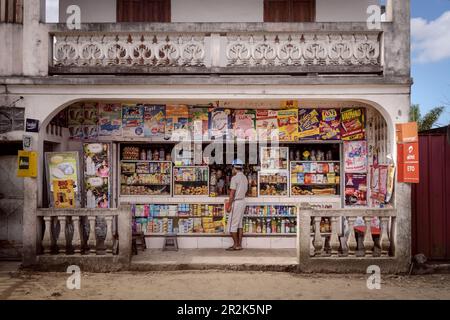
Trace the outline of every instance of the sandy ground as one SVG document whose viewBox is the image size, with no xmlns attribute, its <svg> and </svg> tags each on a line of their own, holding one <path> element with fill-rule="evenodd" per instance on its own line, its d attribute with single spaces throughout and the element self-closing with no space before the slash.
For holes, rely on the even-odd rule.
<svg viewBox="0 0 450 320">
<path fill-rule="evenodd" d="M 404 276 L 382 276 L 381 290 L 367 290 L 365 275 L 312 275 L 268 272 L 194 271 L 170 272 L 82 274 L 80 290 L 67 290 L 66 281 L 69 275 L 64 273 L 29 273 L 0 271 L 0 299 L 47 299 L 87 299 L 91 300 L 102 299 L 221 299 L 241 300 L 250 299 L 299 299 L 450 299 L 450 275 Z"/>
</svg>

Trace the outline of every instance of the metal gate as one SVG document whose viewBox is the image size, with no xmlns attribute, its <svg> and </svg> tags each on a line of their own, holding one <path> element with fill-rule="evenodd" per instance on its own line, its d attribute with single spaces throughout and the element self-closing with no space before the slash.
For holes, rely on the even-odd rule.
<svg viewBox="0 0 450 320">
<path fill-rule="evenodd" d="M 16 150 L 16 155 L 1 154 L 0 157 L 0 259 L 17 259 L 21 258 L 22 250 L 22 238 L 23 204 L 23 179 L 17 177 L 17 149 L 13 147 L 12 151 Z M 5 148 L 3 144 L 1 148 Z"/>
<path fill-rule="evenodd" d="M 431 260 L 450 260 L 450 140 L 448 136 L 448 127 L 421 132 L 419 136 L 420 150 L 420 183 L 412 187 L 412 254 L 423 253 Z"/>
</svg>

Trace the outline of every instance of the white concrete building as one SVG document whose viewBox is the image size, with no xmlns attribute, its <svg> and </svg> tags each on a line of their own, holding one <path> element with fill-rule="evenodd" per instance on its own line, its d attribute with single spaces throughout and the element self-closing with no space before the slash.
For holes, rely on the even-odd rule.
<svg viewBox="0 0 450 320">
<path fill-rule="evenodd" d="M 262 0 L 175 0 L 141 1 L 141 7 L 133 7 L 126 1 L 59 0 L 59 24 L 45 23 L 45 0 L 18 1 L 23 7 L 10 8 L 13 1 L 0 0 L 0 38 L 5 40 L 0 50 L 0 112 L 5 115 L 0 139 L 5 152 L 0 157 L 2 185 L 0 203 L 3 212 L 10 212 L 10 217 L 1 216 L 0 238 L 21 252 L 25 265 L 61 265 L 77 261 L 91 266 L 96 263 L 117 268 L 125 268 L 131 261 L 131 223 L 130 203 L 223 203 L 223 199 L 199 198 L 165 199 L 121 197 L 119 191 L 119 143 L 151 143 L 145 139 L 108 139 L 113 146 L 113 186 L 111 209 L 100 210 L 81 208 L 74 210 L 46 209 L 47 201 L 44 154 L 49 151 L 82 151 L 82 144 L 69 139 L 69 128 L 55 125 L 52 121 L 60 112 L 78 102 L 169 104 L 208 104 L 216 102 L 237 109 L 247 106 L 278 109 L 283 101 L 299 101 L 299 108 L 361 108 L 367 111 L 367 138 L 370 156 L 376 156 L 380 163 L 396 162 L 397 153 L 395 124 L 407 122 L 410 104 L 410 0 L 387 0 L 385 19 L 377 28 L 367 22 L 378 4 L 375 0 L 266 1 Z M 409 184 L 395 182 L 394 193 L 389 209 L 369 206 L 349 209 L 343 203 L 343 183 L 339 197 L 329 200 L 336 203 L 333 210 L 303 208 L 298 212 L 297 237 L 247 238 L 246 247 L 274 248 L 279 247 L 297 248 L 300 270 L 364 270 L 367 265 L 379 264 L 384 272 L 405 271 L 410 261 L 411 212 Z M 24 108 L 23 119 L 39 120 L 39 133 L 25 133 L 32 136 L 32 149 L 38 152 L 38 178 L 17 179 L 11 168 L 22 142 L 24 130 L 14 130 L 11 107 Z M 85 218 L 91 229 L 95 226 L 95 217 L 107 217 L 106 247 L 118 245 L 120 254 L 90 257 L 78 255 L 85 241 L 95 253 L 95 234 L 81 235 L 79 222 Z M 376 216 L 381 222 L 379 237 L 363 231 L 363 259 L 354 255 L 357 245 L 352 225 L 357 217 L 363 217 L 366 228 Z M 179 237 L 180 247 L 227 246 L 226 238 Z M 301 203 L 315 204 L 329 201 L 311 196 L 304 198 L 252 199 L 250 203 L 289 203 L 300 208 Z M 72 30 L 65 24 L 68 4 L 77 4 L 81 10 L 81 29 Z M 327 235 L 319 230 L 322 217 L 329 217 L 333 228 Z M 350 234 L 345 234 L 337 225 L 344 220 L 350 223 Z M 158 247 L 163 240 L 163 236 L 147 239 L 148 245 Z M 63 229 L 74 236 L 50 230 L 54 224 Z M 66 241 L 75 248 L 75 255 L 65 252 Z M 48 254 L 57 245 L 60 254 Z M 15 195 L 6 192 L 13 184 Z M 315 227 L 312 234 L 310 228 L 311 217 Z"/>
</svg>

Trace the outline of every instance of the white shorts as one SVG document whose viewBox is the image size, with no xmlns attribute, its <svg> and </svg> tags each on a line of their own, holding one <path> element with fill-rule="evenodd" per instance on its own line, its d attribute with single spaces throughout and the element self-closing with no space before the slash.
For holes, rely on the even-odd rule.
<svg viewBox="0 0 450 320">
<path fill-rule="evenodd" d="M 244 200 L 235 200 L 232 205 L 232 209 L 228 219 L 227 230 L 229 233 L 233 233 L 237 232 L 239 228 L 243 228 L 243 220 L 246 207 L 246 201 Z"/>
</svg>

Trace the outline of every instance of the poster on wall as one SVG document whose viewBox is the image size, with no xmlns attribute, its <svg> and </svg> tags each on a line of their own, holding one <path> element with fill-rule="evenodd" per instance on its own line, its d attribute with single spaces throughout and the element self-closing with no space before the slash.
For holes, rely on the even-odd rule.
<svg viewBox="0 0 450 320">
<path fill-rule="evenodd" d="M 299 138 L 302 140 L 314 140 L 320 138 L 320 112 L 316 109 L 300 109 L 298 117 L 298 124 Z"/>
<path fill-rule="evenodd" d="M 209 127 L 208 118 L 208 108 L 206 107 L 200 107 L 198 106 L 191 109 L 192 127 L 192 132 L 194 140 L 208 140 L 208 131 Z"/>
<path fill-rule="evenodd" d="M 350 207 L 355 206 L 367 206 L 367 174 L 351 173 L 345 173 L 345 205 Z"/>
<path fill-rule="evenodd" d="M 110 151 L 111 145 L 106 143 L 86 143 L 83 145 L 84 179 L 84 192 L 85 196 L 84 203 L 86 208 L 110 208 Z"/>
<path fill-rule="evenodd" d="M 122 108 L 122 125 L 123 137 L 144 137 L 143 114 L 143 105 L 124 105 Z"/>
<path fill-rule="evenodd" d="M 274 140 L 278 139 L 278 112 L 275 110 L 256 110 L 256 128 L 259 141 L 265 141 Z"/>
<path fill-rule="evenodd" d="M 66 188 L 73 188 L 75 195 L 75 202 L 78 203 L 79 199 L 80 192 L 79 185 L 79 176 L 80 178 L 79 169 L 79 156 L 78 152 L 53 152 L 49 153 L 45 153 L 45 158 L 47 178 L 49 199 L 51 205 L 55 206 L 54 199 L 54 189 L 55 181 L 73 181 L 72 187 L 68 186 Z"/>
<path fill-rule="evenodd" d="M 83 125 L 94 125 L 96 126 L 98 122 L 98 107 L 96 103 L 85 103 L 83 109 Z"/>
<path fill-rule="evenodd" d="M 366 173 L 368 166 L 368 158 L 367 141 L 344 141 L 344 168 L 346 173 Z"/>
<path fill-rule="evenodd" d="M 321 121 L 320 122 L 320 139 L 325 140 L 340 140 L 341 138 L 340 118 L 340 114 L 339 110 L 335 109 L 321 109 L 320 112 Z"/>
<path fill-rule="evenodd" d="M 370 195 L 371 199 L 381 203 L 385 203 L 387 195 L 388 189 L 388 177 L 389 165 L 378 165 L 376 166 L 371 166 L 370 169 L 371 176 L 370 191 Z"/>
<path fill-rule="evenodd" d="M 209 131 L 211 139 L 218 139 L 222 137 L 228 137 L 231 129 L 231 112 L 229 109 L 215 108 L 210 110 L 209 115 L 209 127 L 210 131 Z"/>
<path fill-rule="evenodd" d="M 84 115 L 83 108 L 83 104 L 79 103 L 68 108 L 68 126 L 70 138 L 74 140 L 82 140 L 84 136 L 83 128 L 82 123 L 83 125 L 83 119 Z"/>
<path fill-rule="evenodd" d="M 287 141 L 285 142 L 293 141 L 297 141 L 299 136 L 298 127 L 298 109 L 289 109 L 285 110 L 279 110 L 277 115 L 278 123 L 279 141 Z"/>
<path fill-rule="evenodd" d="M 186 105 L 166 105 L 166 118 L 165 135 L 165 139 L 169 139 L 174 141 L 178 141 L 190 136 L 190 128 L 189 107 Z"/>
<path fill-rule="evenodd" d="M 74 184 L 74 181 L 69 179 L 70 180 L 53 180 L 53 203 L 55 208 L 65 209 L 70 208 L 75 208 L 76 204 Z"/>
<path fill-rule="evenodd" d="M 255 123 L 256 119 L 256 114 L 255 110 L 235 110 L 233 114 L 233 129 L 234 135 L 237 139 L 242 140 L 251 139 L 249 140 L 254 140 L 256 137 Z"/>
<path fill-rule="evenodd" d="M 99 104 L 98 109 L 98 136 L 115 137 L 122 136 L 122 108 L 120 104 Z"/>
<path fill-rule="evenodd" d="M 157 139 L 164 139 L 165 133 L 166 109 L 165 105 L 148 105 L 144 107 L 144 133 L 145 137 L 149 137 Z"/>
<path fill-rule="evenodd" d="M 351 108 L 349 109 L 343 109 L 341 112 L 341 136 L 342 140 L 350 141 L 353 140 L 365 140 L 365 110 L 362 108 Z"/>
</svg>

